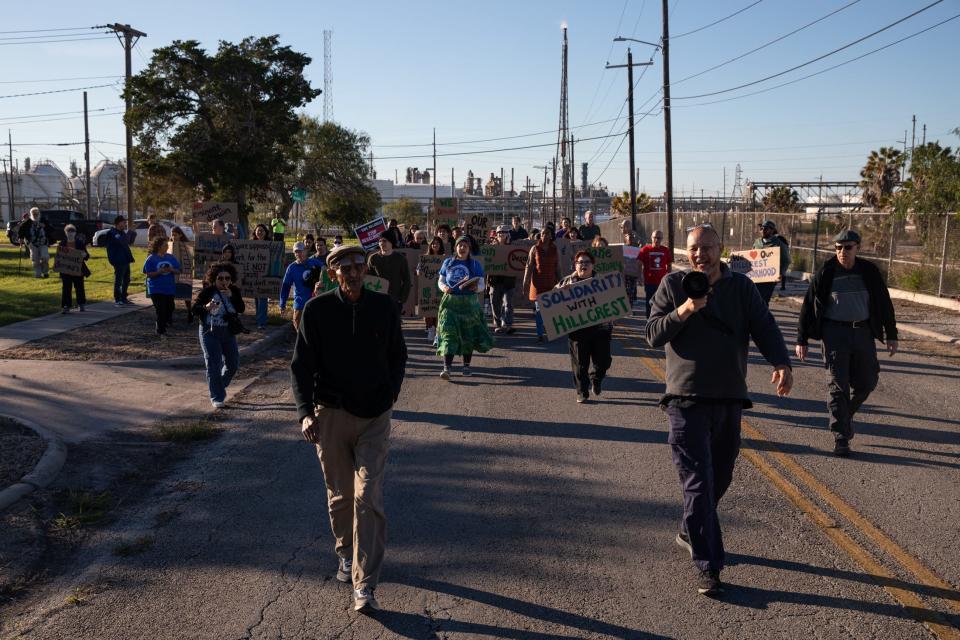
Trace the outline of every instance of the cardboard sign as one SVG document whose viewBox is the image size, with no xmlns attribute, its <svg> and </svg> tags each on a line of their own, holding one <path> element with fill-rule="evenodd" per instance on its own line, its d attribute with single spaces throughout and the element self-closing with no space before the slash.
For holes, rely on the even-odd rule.
<svg viewBox="0 0 960 640">
<path fill-rule="evenodd" d="M 538 298 L 548 341 L 580 329 L 610 322 L 629 315 L 630 305 L 626 294 L 623 276 L 620 272 L 609 272 L 588 280 L 584 280 L 540 294 Z"/>
<path fill-rule="evenodd" d="M 623 250 L 623 245 L 610 245 L 606 247 L 590 247 L 588 250 L 594 258 L 595 262 L 594 267 L 594 273 L 599 274 L 613 272 L 618 272 L 623 273 L 624 269 Z"/>
<path fill-rule="evenodd" d="M 578 252 L 589 248 L 589 243 L 582 240 L 572 241 L 565 237 L 554 241 L 558 251 L 558 270 L 561 277 L 573 272 L 573 258 Z"/>
<path fill-rule="evenodd" d="M 458 226 L 459 221 L 458 206 L 458 200 L 455 198 L 435 198 L 433 204 L 433 209 L 430 215 L 430 228 L 436 235 L 438 226 L 446 224 L 451 228 Z"/>
<path fill-rule="evenodd" d="M 437 317 L 440 302 L 442 294 L 438 286 L 439 271 L 446 256 L 442 255 L 420 255 L 419 260 L 419 274 L 416 281 L 418 292 L 418 304 L 417 311 L 423 318 L 433 318 Z"/>
<path fill-rule="evenodd" d="M 731 252 L 730 257 L 727 261 L 729 266 L 732 271 L 745 274 L 756 283 L 778 282 L 780 278 L 780 247 L 753 249 Z"/>
<path fill-rule="evenodd" d="M 485 276 L 511 276 L 522 278 L 524 274 L 529 257 L 530 243 L 506 245 L 480 245 L 480 255 L 476 257 L 483 265 Z"/>
<path fill-rule="evenodd" d="M 364 287 L 366 290 L 387 295 L 389 288 L 389 281 L 380 277 L 368 274 L 364 280 Z"/>
<path fill-rule="evenodd" d="M 369 251 L 377 247 L 379 237 L 386 231 L 387 227 L 386 223 L 383 217 L 381 217 L 358 226 L 355 231 L 362 247 L 365 251 Z"/>
<path fill-rule="evenodd" d="M 208 233 L 212 228 L 212 223 L 216 220 L 220 220 L 225 223 L 239 224 L 239 217 L 237 203 L 205 202 L 198 202 L 193 204 L 192 213 L 192 224 L 195 235 L 202 233 Z"/>
<path fill-rule="evenodd" d="M 416 273 L 420 258 L 424 251 L 420 249 L 395 249 L 394 251 L 404 256 L 407 261 L 411 285 L 409 294 L 403 305 L 404 315 L 408 317 L 415 317 L 418 297 L 418 278 Z"/>
<path fill-rule="evenodd" d="M 465 229 L 466 233 L 474 237 L 481 246 L 489 241 L 489 219 L 486 215 L 480 214 L 476 214 L 465 220 Z"/>
<path fill-rule="evenodd" d="M 229 243 L 235 249 L 234 262 L 240 277 L 239 285 L 244 296 L 261 298 L 278 296 L 284 272 L 284 246 L 282 242 L 250 240 L 237 240 L 210 234 L 201 234 L 197 236 L 193 253 L 194 275 L 198 278 L 202 278 L 210 264 L 220 261 L 223 246 Z"/>
<path fill-rule="evenodd" d="M 638 278 L 641 276 L 641 267 L 639 259 L 640 248 L 628 245 L 622 245 L 623 259 L 624 275 L 629 277 Z"/>
<path fill-rule="evenodd" d="M 67 247 L 59 247 L 55 255 L 54 264 L 54 271 L 64 275 L 82 277 L 82 269 L 85 253 L 84 251 L 76 249 L 71 249 Z"/>
<path fill-rule="evenodd" d="M 174 256 L 181 265 L 181 272 L 175 277 L 178 283 L 190 284 L 192 286 L 194 270 L 193 266 L 194 260 L 194 251 L 192 245 L 188 242 L 177 242 L 170 240 L 168 244 L 167 252 Z"/>
</svg>

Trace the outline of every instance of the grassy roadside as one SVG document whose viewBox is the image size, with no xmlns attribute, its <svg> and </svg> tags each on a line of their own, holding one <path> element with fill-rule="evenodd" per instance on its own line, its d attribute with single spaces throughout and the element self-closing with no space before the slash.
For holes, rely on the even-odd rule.
<svg viewBox="0 0 960 640">
<path fill-rule="evenodd" d="M 46 279 L 35 279 L 29 256 L 24 254 L 20 263 L 17 247 L 7 245 L 0 248 L 0 326 L 57 312 L 60 308 L 61 281 L 58 275 L 52 271 L 55 249 L 51 249 L 50 277 Z M 90 258 L 87 263 L 92 273 L 85 281 L 86 296 L 89 303 L 113 300 L 113 269 L 107 260 L 105 248 L 89 247 Z M 140 269 L 147 255 L 146 249 L 133 247 L 135 261 L 131 266 L 131 278 L 130 293 L 143 291 L 144 279 Z"/>
</svg>

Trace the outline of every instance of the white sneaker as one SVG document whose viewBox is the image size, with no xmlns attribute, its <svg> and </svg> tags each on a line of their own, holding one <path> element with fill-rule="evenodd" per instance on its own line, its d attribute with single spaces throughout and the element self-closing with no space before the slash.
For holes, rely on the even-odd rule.
<svg viewBox="0 0 960 640">
<path fill-rule="evenodd" d="M 367 615 L 374 613 L 381 609 L 375 597 L 372 589 L 362 588 L 354 590 L 354 610 Z"/>
<path fill-rule="evenodd" d="M 225 402 L 221 401 L 211 400 L 211 403 L 213 407 L 217 409 L 221 409 L 225 407 Z"/>
<path fill-rule="evenodd" d="M 440 374 L 441 379 L 446 380 L 450 380 L 451 374 L 450 375 L 450 370 L 446 367 L 444 367 Z"/>
</svg>

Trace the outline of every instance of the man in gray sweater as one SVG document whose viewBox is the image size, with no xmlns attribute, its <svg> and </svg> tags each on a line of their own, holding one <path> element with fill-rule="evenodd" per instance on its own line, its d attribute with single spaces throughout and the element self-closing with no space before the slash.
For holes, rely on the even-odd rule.
<svg viewBox="0 0 960 640">
<path fill-rule="evenodd" d="M 751 338 L 774 369 L 771 381 L 780 397 L 788 394 L 792 386 L 792 368 L 782 334 L 753 282 L 743 275 L 731 272 L 720 258 L 722 247 L 720 237 L 710 225 L 694 227 L 687 236 L 687 251 L 694 270 L 706 275 L 710 286 L 707 296 L 690 298 L 681 283 L 688 272 L 674 272 L 664 277 L 652 301 L 652 310 L 646 326 L 646 337 L 652 347 L 666 347 L 666 391 L 660 403 L 669 418 L 669 442 L 684 494 L 684 512 L 677 544 L 688 551 L 699 572 L 698 593 L 713 596 L 723 592 L 720 573 L 724 566 L 724 549 L 716 505 L 730 485 L 740 444 L 741 410 L 751 407 L 746 384 L 748 346 Z"/>
</svg>

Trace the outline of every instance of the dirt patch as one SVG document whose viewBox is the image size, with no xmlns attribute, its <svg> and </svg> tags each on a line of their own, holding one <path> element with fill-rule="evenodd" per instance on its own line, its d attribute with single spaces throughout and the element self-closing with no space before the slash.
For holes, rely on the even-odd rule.
<svg viewBox="0 0 960 640">
<path fill-rule="evenodd" d="M 187 324 L 185 312 L 180 305 L 175 312 L 173 324 L 167 328 L 166 336 L 162 341 L 155 333 L 155 314 L 152 308 L 139 310 L 95 324 L 34 341 L 0 352 L 0 358 L 30 360 L 110 361 L 137 360 L 148 360 L 196 355 L 203 355 L 199 343 L 197 321 Z M 263 337 L 267 331 L 257 331 L 252 317 L 246 317 L 243 322 L 252 332 L 236 336 L 240 347 L 250 344 Z"/>
<path fill-rule="evenodd" d="M 0 490 L 17 482 L 33 469 L 42 456 L 46 448 L 46 441 L 31 430 L 15 422 L 0 417 Z"/>
</svg>

